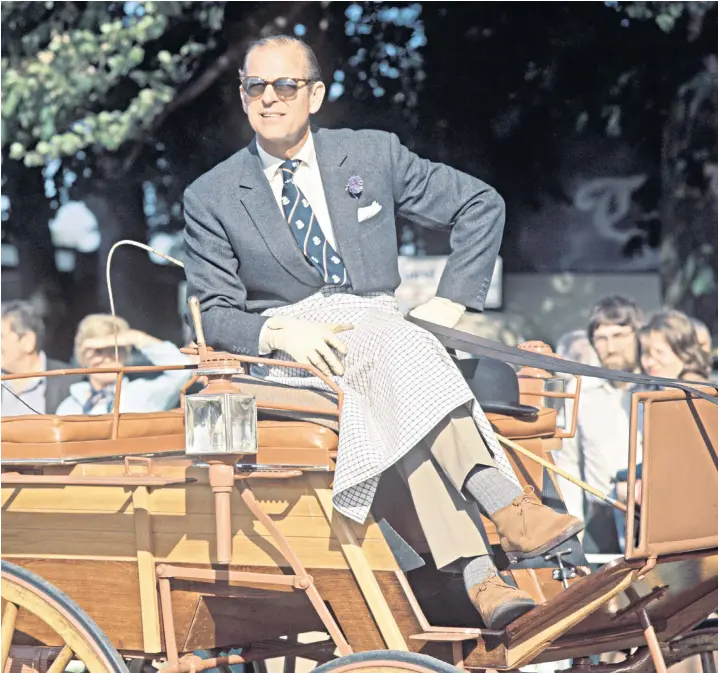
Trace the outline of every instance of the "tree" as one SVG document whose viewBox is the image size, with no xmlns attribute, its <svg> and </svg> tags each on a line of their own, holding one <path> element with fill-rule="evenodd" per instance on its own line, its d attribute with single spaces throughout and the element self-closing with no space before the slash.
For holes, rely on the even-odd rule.
<svg viewBox="0 0 718 673">
<path fill-rule="evenodd" d="M 239 106 L 236 71 L 249 40 L 271 31 L 302 34 L 320 55 L 330 96 L 318 120 L 320 125 L 374 127 L 398 132 L 405 143 L 426 156 L 455 165 L 495 183 L 510 202 L 540 203 L 543 193 L 559 193 L 557 138 L 593 131 L 623 137 L 664 170 L 651 198 L 663 233 L 663 276 L 668 301 L 709 318 L 718 267 L 714 239 L 716 140 L 715 115 L 715 6 L 711 3 L 484 3 L 479 9 L 469 3 L 92 2 L 7 2 L 2 4 L 3 132 L 3 185 L 13 207 L 5 231 L 24 246 L 34 269 L 27 277 L 33 288 L 52 270 L 52 246 L 46 224 L 57 204 L 45 199 L 45 180 L 50 173 L 60 189 L 70 175 L 75 198 L 84 199 L 99 216 L 104 242 L 98 262 L 98 279 L 104 272 L 104 256 L 117 238 L 147 236 L 142 190 L 150 183 L 169 214 L 170 226 L 181 226 L 180 194 L 190 180 L 243 145 L 249 136 Z M 132 315 L 152 314 L 155 297 L 145 291 L 154 273 L 145 254 L 128 252 L 115 258 L 116 292 L 124 293 L 117 306 Z M 408 252 L 439 243 L 405 225 L 400 231 Z M 508 226 L 507 247 L 515 232 Z"/>
<path fill-rule="evenodd" d="M 11 212 L 3 232 L 24 251 L 22 269 L 26 272 L 27 290 L 44 295 L 50 308 L 61 316 L 62 299 L 47 224 L 59 200 L 45 197 L 46 179 L 55 179 L 57 190 L 66 192 L 69 180 L 74 198 L 84 201 L 96 214 L 102 233 L 96 278 L 103 279 L 105 262 L 111 245 L 121 238 L 145 239 L 147 232 L 143 203 L 143 186 L 147 181 L 167 179 L 163 168 L 161 134 L 174 115 L 211 89 L 225 75 L 236 68 L 248 41 L 290 19 L 308 3 L 232 3 L 228 12 L 225 2 L 7 2 L 2 5 L 2 69 L 3 73 L 2 136 L 4 194 L 10 197 Z M 141 325 L 163 308 L 151 305 L 156 298 L 146 291 L 156 272 L 145 254 L 122 254 L 113 263 L 117 309 Z M 108 308 L 105 287 L 101 281 L 95 308 Z M 166 310 L 175 315 L 176 302 L 170 301 Z"/>
<path fill-rule="evenodd" d="M 494 182 L 510 204 L 527 203 L 539 208 L 545 194 L 567 199 L 556 179 L 562 158 L 559 153 L 561 139 L 593 133 L 626 141 L 656 169 L 643 196 L 648 210 L 655 213 L 643 239 L 632 241 L 630 250 L 661 239 L 661 274 L 666 302 L 703 318 L 718 331 L 718 217 L 716 208 L 718 179 L 718 9 L 713 2 L 667 3 L 603 3 L 483 4 L 479 13 L 471 4 L 424 3 L 420 17 L 426 32 L 426 46 L 420 50 L 423 61 L 415 111 L 407 118 L 424 153 Z M 508 249 L 518 229 L 509 222 L 504 240 Z M 507 264 L 516 263 L 509 252 Z"/>
</svg>

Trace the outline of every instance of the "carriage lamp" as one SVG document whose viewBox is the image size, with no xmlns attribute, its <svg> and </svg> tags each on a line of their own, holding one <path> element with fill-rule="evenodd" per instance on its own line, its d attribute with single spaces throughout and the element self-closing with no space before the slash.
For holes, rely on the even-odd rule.
<svg viewBox="0 0 718 673">
<path fill-rule="evenodd" d="M 231 375 L 242 371 L 233 372 L 226 370 L 214 372 L 210 370 L 196 371 L 199 376 L 208 376 L 210 380 L 208 384 L 201 392 L 185 396 L 185 407 L 186 454 L 193 456 L 216 456 L 246 454 L 256 454 L 258 449 L 257 428 L 257 410 L 255 397 L 242 392 L 239 386 L 231 381 Z"/>
</svg>

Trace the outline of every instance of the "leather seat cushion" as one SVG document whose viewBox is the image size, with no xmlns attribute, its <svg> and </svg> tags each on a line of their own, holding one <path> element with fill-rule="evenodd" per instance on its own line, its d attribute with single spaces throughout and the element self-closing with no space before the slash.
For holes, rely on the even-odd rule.
<svg viewBox="0 0 718 673">
<path fill-rule="evenodd" d="M 528 419 L 524 417 L 514 417 L 490 413 L 485 414 L 495 431 L 508 439 L 524 439 L 554 437 L 556 430 L 557 409 L 540 408 L 536 417 Z"/>
<path fill-rule="evenodd" d="M 107 440 L 111 437 L 112 415 L 85 416 L 29 415 L 2 418 L 2 443 L 37 444 Z M 258 437 L 260 447 L 274 447 L 321 448 L 331 451 L 338 447 L 338 436 L 332 430 L 317 424 L 298 421 L 279 421 L 267 420 L 258 422 Z M 163 412 L 121 414 L 118 435 L 118 439 L 148 438 L 172 435 L 184 435 L 184 412 L 180 409 Z"/>
<path fill-rule="evenodd" d="M 245 376 L 236 376 L 232 379 L 241 385 L 242 391 L 255 396 L 259 406 L 262 402 L 282 405 L 302 407 L 316 410 L 312 413 L 297 411 L 266 409 L 258 409 L 259 419 L 305 421 L 324 426 L 338 432 L 338 419 L 335 413 L 337 409 L 337 396 L 330 392 L 299 388 L 268 382 L 255 377 Z"/>
</svg>

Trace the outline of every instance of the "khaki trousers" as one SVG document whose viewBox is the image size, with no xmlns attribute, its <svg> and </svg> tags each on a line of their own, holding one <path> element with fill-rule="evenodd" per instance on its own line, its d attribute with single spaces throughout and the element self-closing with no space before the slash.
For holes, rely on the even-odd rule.
<svg viewBox="0 0 718 673">
<path fill-rule="evenodd" d="M 413 503 L 426 540 L 437 568 L 446 571 L 454 571 L 459 567 L 458 560 L 488 554 L 488 544 L 478 508 L 475 502 L 464 497 L 462 492 L 463 486 L 470 472 L 478 465 L 495 467 L 494 461 L 466 407 L 459 407 L 445 418 L 415 447 L 398 464 L 399 471 L 407 482 Z"/>
</svg>

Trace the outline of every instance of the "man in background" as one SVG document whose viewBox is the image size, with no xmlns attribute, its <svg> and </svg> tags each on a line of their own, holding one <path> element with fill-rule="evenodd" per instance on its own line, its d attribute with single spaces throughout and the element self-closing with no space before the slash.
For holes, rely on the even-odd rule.
<svg viewBox="0 0 718 673">
<path fill-rule="evenodd" d="M 152 366 L 189 365 L 191 360 L 169 341 L 163 341 L 136 329 L 131 329 L 126 320 L 103 314 L 92 314 L 85 317 L 79 324 L 75 339 L 75 356 L 79 367 L 110 370 L 127 364 L 132 348 L 136 349 Z M 157 376 L 128 377 L 121 385 L 120 412 L 138 412 L 163 411 L 178 407 L 181 388 L 192 375 L 192 371 L 187 369 L 161 371 Z M 112 371 L 97 371 L 70 387 L 69 394 L 56 411 L 59 415 L 78 414 L 94 415 L 110 413 L 114 408 L 117 374 Z M 115 354 L 115 338 L 117 339 L 118 350 Z"/>
<path fill-rule="evenodd" d="M 617 472 L 628 466 L 629 417 L 631 384 L 597 379 L 583 389 L 580 398 L 576 438 L 583 477 L 586 482 L 608 494 L 613 490 L 613 480 Z M 637 332 L 644 320 L 643 313 L 632 300 L 619 296 L 607 296 L 598 301 L 590 314 L 587 334 L 603 368 L 637 374 L 640 370 Z M 586 526 L 583 542 L 586 552 L 590 553 L 618 551 L 618 540 L 612 506 L 587 495 L 585 522 Z"/>
<path fill-rule="evenodd" d="M 43 349 L 45 332 L 43 320 L 36 308 L 30 302 L 15 300 L 2 305 L 2 332 L 1 353 L 3 374 L 17 374 L 70 368 L 68 364 L 47 357 Z M 79 376 L 62 376 L 29 378 L 3 382 L 1 402 L 2 416 L 15 416 L 29 414 L 54 414 L 58 406 L 69 394 L 70 385 L 81 380 Z"/>
</svg>

